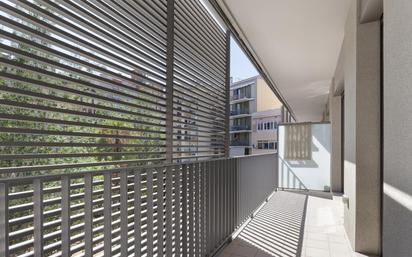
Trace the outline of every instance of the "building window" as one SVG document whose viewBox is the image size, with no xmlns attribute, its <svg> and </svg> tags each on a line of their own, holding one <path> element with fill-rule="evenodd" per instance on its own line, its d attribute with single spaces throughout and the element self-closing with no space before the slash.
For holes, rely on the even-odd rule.
<svg viewBox="0 0 412 257">
<path fill-rule="evenodd" d="M 259 122 L 257 125 L 257 129 L 258 131 L 269 130 L 276 130 L 278 127 L 278 123 L 276 122 Z"/>
<path fill-rule="evenodd" d="M 277 150 L 277 142 L 275 141 L 263 140 L 259 140 L 257 145 L 258 145 L 257 149 L 270 150 Z"/>
<path fill-rule="evenodd" d="M 269 149 L 274 149 L 274 142 L 269 142 Z"/>
</svg>

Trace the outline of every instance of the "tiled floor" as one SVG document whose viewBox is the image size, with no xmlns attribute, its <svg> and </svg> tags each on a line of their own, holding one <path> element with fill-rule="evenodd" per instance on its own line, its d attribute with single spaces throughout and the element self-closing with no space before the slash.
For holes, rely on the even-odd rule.
<svg viewBox="0 0 412 257">
<path fill-rule="evenodd" d="M 275 193 L 269 201 L 233 242 L 232 242 L 220 253 L 219 257 L 322 257 L 359 257 L 364 255 L 356 254 L 352 251 L 344 230 L 343 223 L 343 205 L 340 197 L 328 194 L 306 195 L 301 193 L 281 191 Z M 302 221 L 305 214 L 305 223 L 303 228 Z"/>
<path fill-rule="evenodd" d="M 350 257 L 355 256 L 351 248 L 344 229 L 343 222 L 343 206 L 341 197 L 333 196 L 333 200 L 317 197 L 309 196 L 308 200 L 304 234 L 303 247 L 301 257 Z"/>
</svg>

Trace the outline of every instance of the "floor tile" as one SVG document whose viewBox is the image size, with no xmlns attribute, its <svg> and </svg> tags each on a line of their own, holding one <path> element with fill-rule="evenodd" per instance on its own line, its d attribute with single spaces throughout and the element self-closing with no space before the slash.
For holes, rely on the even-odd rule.
<svg viewBox="0 0 412 257">
<path fill-rule="evenodd" d="M 307 247 L 305 250 L 306 257 L 330 257 L 329 250 L 315 248 Z"/>
</svg>

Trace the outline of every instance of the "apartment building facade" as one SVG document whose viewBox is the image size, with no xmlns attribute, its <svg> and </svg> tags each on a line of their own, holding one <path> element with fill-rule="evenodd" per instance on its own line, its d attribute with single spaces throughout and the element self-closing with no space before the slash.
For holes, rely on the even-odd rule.
<svg viewBox="0 0 412 257">
<path fill-rule="evenodd" d="M 281 114 L 281 110 L 278 108 L 265 111 L 256 112 L 252 114 L 252 154 L 277 153 L 278 147 L 278 126 L 282 120 Z"/>
<path fill-rule="evenodd" d="M 281 103 L 273 93 L 261 76 L 256 76 L 232 83 L 231 82 L 230 93 L 230 132 L 231 136 L 230 155 L 235 156 L 249 155 L 258 150 L 265 150 L 263 149 L 257 149 L 259 145 L 252 140 L 256 136 L 252 135 L 257 132 L 257 127 L 253 129 L 253 114 L 261 112 L 281 108 Z M 271 138 L 272 143 L 274 143 L 275 138 Z M 274 135 L 277 132 L 272 131 Z"/>
</svg>

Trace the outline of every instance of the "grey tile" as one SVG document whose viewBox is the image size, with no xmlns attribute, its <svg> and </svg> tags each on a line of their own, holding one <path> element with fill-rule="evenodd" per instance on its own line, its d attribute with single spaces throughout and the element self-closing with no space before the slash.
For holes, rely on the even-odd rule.
<svg viewBox="0 0 412 257">
<path fill-rule="evenodd" d="M 306 239 L 305 247 L 317 248 L 322 249 L 329 249 L 329 244 L 328 240 L 318 240 L 308 239 L 307 241 Z"/>
<path fill-rule="evenodd" d="M 274 257 L 274 255 L 268 253 L 263 251 L 259 250 L 255 256 L 256 257 Z"/>
<path fill-rule="evenodd" d="M 305 251 L 306 257 L 331 257 L 329 253 L 329 250 L 314 248 L 309 247 L 305 249 Z"/>
<path fill-rule="evenodd" d="M 223 251 L 226 253 L 230 253 L 233 255 L 238 255 L 244 257 L 254 257 L 258 251 L 257 248 L 252 247 L 248 246 L 244 246 L 244 245 L 239 244 L 237 245 L 230 245 Z"/>
</svg>

